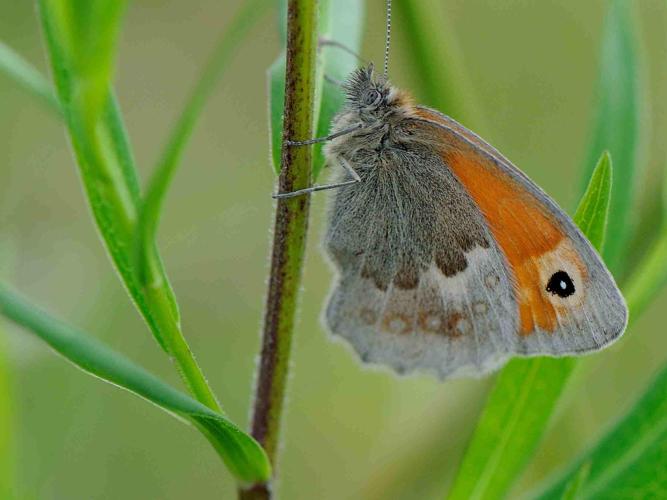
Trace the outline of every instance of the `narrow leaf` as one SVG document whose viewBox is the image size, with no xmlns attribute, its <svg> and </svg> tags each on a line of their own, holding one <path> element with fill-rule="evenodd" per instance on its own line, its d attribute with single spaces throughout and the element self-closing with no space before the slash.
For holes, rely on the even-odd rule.
<svg viewBox="0 0 667 500">
<path fill-rule="evenodd" d="M 606 215 L 609 210 L 612 186 L 612 166 L 610 154 L 605 151 L 600 158 L 593 172 L 586 191 L 575 213 L 574 220 L 578 222 L 579 227 L 596 249 L 600 251 L 604 246 L 608 218 Z"/>
<path fill-rule="evenodd" d="M 319 113 L 316 118 L 315 135 L 319 137 L 328 135 L 334 117 L 341 109 L 345 101 L 342 89 L 334 82 L 343 82 L 353 70 L 363 63 L 351 52 L 358 53 L 361 47 L 364 22 L 364 2 L 359 0 L 329 0 L 321 4 L 328 7 L 322 22 L 323 33 L 321 40 L 342 44 L 345 49 L 335 45 L 323 45 L 320 49 L 321 59 L 317 74 L 321 78 L 318 97 Z M 314 148 L 313 165 L 313 178 L 317 179 L 325 164 L 325 159 L 322 151 L 323 145 L 318 143 Z"/>
<path fill-rule="evenodd" d="M 667 498 L 667 476 L 665 472 L 667 449 L 667 368 L 664 368 L 630 412 L 596 445 L 578 460 L 558 479 L 548 489 L 535 497 L 545 500 L 561 498 L 564 492 L 575 476 L 583 463 L 591 463 L 587 480 L 577 491 L 576 499 L 588 499 Z"/>
<path fill-rule="evenodd" d="M 611 200 L 608 231 L 609 236 L 604 253 L 605 261 L 613 272 L 619 270 L 630 227 L 633 197 L 635 193 L 636 163 L 636 156 L 640 125 L 639 116 L 638 73 L 637 52 L 635 46 L 636 35 L 632 15 L 633 3 L 622 0 L 609 0 L 609 7 L 603 34 L 600 71 L 596 94 L 597 100 L 596 114 L 593 131 L 585 167 L 584 179 L 588 179 L 594 162 L 603 150 L 609 150 L 614 159 L 615 167 L 615 184 Z"/>
<path fill-rule="evenodd" d="M 156 322 L 150 314 L 147 302 L 136 279 L 130 252 L 134 228 L 139 208 L 139 192 L 137 176 L 129 144 L 116 102 L 110 97 L 101 123 L 87 127 L 83 124 L 92 118 L 84 118 L 82 111 L 87 105 L 75 91 L 78 76 L 67 48 L 70 43 L 70 29 L 63 25 L 62 3 L 54 6 L 52 0 L 40 0 L 40 15 L 56 88 L 85 189 L 94 218 L 114 263 L 131 295 L 157 337 L 161 341 Z"/>
<path fill-rule="evenodd" d="M 51 109 L 60 113 L 60 105 L 55 95 L 49 82 L 29 63 L 11 48 L 0 41 L 0 72 L 4 73 L 15 81 L 26 90 L 37 97 Z"/>
<path fill-rule="evenodd" d="M 15 322 L 31 331 L 69 361 L 86 372 L 114 385 L 125 389 L 153 403 L 173 415 L 190 422 L 202 430 L 217 451 L 232 474 L 241 482 L 248 483 L 266 480 L 270 475 L 270 466 L 263 450 L 255 440 L 243 432 L 228 419 L 168 385 L 144 369 L 90 336 L 79 331 L 40 310 L 0 284 L 0 312 Z"/>
<path fill-rule="evenodd" d="M 142 208 L 139 231 L 139 247 L 149 251 L 143 258 L 154 260 L 159 258 L 150 251 L 155 247 L 151 244 L 154 240 L 163 200 L 180 161 L 184 150 L 207 100 L 212 94 L 221 78 L 224 74 L 235 51 L 252 26 L 256 23 L 271 4 L 270 0 L 248 0 L 243 6 L 222 35 L 200 76 L 175 126 L 163 151 L 146 193 L 146 197 Z M 147 267 L 152 264 L 142 263 Z"/>
<path fill-rule="evenodd" d="M 350 72 L 360 64 L 356 57 L 349 52 L 359 52 L 363 30 L 364 2 L 360 0 L 340 0 L 334 1 L 327 0 L 319 2 L 319 9 L 321 20 L 318 24 L 320 40 L 329 40 L 343 45 L 346 49 L 325 44 L 319 48 L 316 92 L 314 120 L 317 137 L 328 135 L 333 116 L 339 111 L 344 101 L 342 90 L 334 83 L 326 81 L 324 77 L 336 81 L 343 81 Z M 271 157 L 273 161 L 273 166 L 276 173 L 280 172 L 280 151 L 282 144 L 282 116 L 284 97 L 285 67 L 285 56 L 284 51 L 268 70 Z M 325 165 L 321 144 L 314 149 L 313 170 L 313 178 L 317 177 Z"/>
<path fill-rule="evenodd" d="M 181 365 L 188 364 L 195 378 L 186 377 L 187 382 L 195 394 L 212 408 L 216 408 L 217 402 L 202 377 L 198 375 L 199 370 L 186 345 L 180 325 L 180 315 L 175 295 L 169 281 L 157 247 L 156 234 L 164 199 L 182 157 L 183 152 L 207 100 L 211 96 L 241 40 L 270 4 L 268 0 L 249 0 L 243 7 L 221 37 L 194 88 L 172 131 L 151 179 L 140 211 L 138 224 L 133 237 L 132 258 L 139 284 L 150 307 L 150 312 L 157 325 L 156 336 L 168 352 L 175 354 L 184 374 L 190 372 Z"/>
<path fill-rule="evenodd" d="M 136 234 L 140 209 L 140 203 L 136 169 L 129 142 L 117 104 L 110 89 L 110 80 L 113 69 L 114 44 L 119 28 L 123 2 L 112 0 L 67 0 L 40 0 L 40 15 L 59 99 L 62 105 L 70 137 L 88 199 L 95 221 L 113 261 L 131 296 L 161 347 L 168 352 L 178 365 L 180 374 L 196 398 L 214 410 L 219 408 L 217 401 L 182 334 L 175 300 L 158 254 L 153 242 L 146 242 L 152 257 L 149 279 L 145 280 L 136 263 Z"/>
<path fill-rule="evenodd" d="M 109 84 L 113 70 L 113 63 L 119 24 L 126 5 L 126 1 L 112 0 L 41 0 L 42 7 L 50 13 L 53 30 L 61 43 L 62 51 L 61 55 L 66 59 L 66 63 L 77 76 L 72 80 L 73 92 L 76 98 L 71 101 L 74 106 L 81 104 L 86 106 L 78 111 L 83 119 L 83 126 L 89 129 L 95 127 L 105 107 L 109 93 Z"/>
<path fill-rule="evenodd" d="M 577 362 L 577 357 L 555 358 L 540 357 L 531 359 L 514 359 L 499 374 L 489 394 L 487 402 L 465 454 L 449 496 L 450 500 L 503 498 L 523 469 L 539 443 L 555 406 Z M 611 193 L 612 163 L 606 153 L 598 162 L 584 197 L 581 201 L 574 220 L 586 235 L 595 238 L 594 244 L 601 244 L 604 233 L 604 228 L 607 223 L 609 200 Z"/>
<path fill-rule="evenodd" d="M 561 497 L 561 500 L 574 500 L 578 498 L 578 496 L 590 473 L 590 462 L 584 462 L 570 479 L 569 483 L 566 486 Z"/>
</svg>

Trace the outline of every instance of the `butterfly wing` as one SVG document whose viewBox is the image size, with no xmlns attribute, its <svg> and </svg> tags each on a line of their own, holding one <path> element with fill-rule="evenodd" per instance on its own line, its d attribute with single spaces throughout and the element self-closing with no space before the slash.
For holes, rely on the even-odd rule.
<svg viewBox="0 0 667 500">
<path fill-rule="evenodd" d="M 398 168 L 363 168 L 375 159 L 363 158 L 355 164 L 365 182 L 339 190 L 333 205 L 325 244 L 340 275 L 326 309 L 326 323 L 331 331 L 346 338 L 365 361 L 390 365 L 399 372 L 419 370 L 435 371 L 441 378 L 464 375 L 477 375 L 493 370 L 512 355 L 561 355 L 597 350 L 619 336 L 626 324 L 626 307 L 615 283 L 591 246 L 568 217 L 544 193 L 489 145 L 448 117 L 422 107 L 413 125 L 417 137 L 428 137 L 378 160 Z M 557 294 L 562 283 L 576 291 L 565 298 Z M 568 281 L 551 279 L 558 272 L 566 273 Z"/>
<path fill-rule="evenodd" d="M 575 224 L 554 201 L 500 153 L 469 130 L 443 114 L 427 108 L 418 108 L 419 117 L 437 123 L 443 160 L 475 201 L 508 263 L 509 271 L 513 278 L 520 322 L 518 332 L 522 339 L 522 353 L 559 355 L 594 351 L 610 343 L 621 335 L 627 323 L 627 307 L 612 277 L 596 252 Z"/>
</svg>

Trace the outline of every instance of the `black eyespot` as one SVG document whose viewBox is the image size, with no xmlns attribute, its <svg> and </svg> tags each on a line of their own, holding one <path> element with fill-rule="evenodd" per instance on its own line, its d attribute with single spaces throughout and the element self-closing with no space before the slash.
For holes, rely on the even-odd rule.
<svg viewBox="0 0 667 500">
<path fill-rule="evenodd" d="M 362 98 L 364 106 L 376 106 L 381 102 L 382 96 L 380 92 L 376 89 L 370 89 L 365 92 Z"/>
<path fill-rule="evenodd" d="M 575 286 L 570 276 L 565 271 L 559 270 L 551 276 L 546 286 L 547 291 L 562 298 L 568 297 L 575 293 Z"/>
</svg>

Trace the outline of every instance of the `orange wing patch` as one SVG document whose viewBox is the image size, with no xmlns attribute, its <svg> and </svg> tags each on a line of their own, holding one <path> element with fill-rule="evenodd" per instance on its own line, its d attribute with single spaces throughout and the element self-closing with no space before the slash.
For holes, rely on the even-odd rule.
<svg viewBox="0 0 667 500">
<path fill-rule="evenodd" d="M 552 332 L 558 327 L 558 312 L 565 313 L 559 304 L 555 305 L 545 291 L 545 266 L 565 255 L 582 280 L 585 275 L 585 269 L 576 252 L 571 248 L 559 223 L 552 217 L 538 199 L 490 161 L 474 151 L 473 147 L 461 140 L 461 148 L 448 137 L 442 152 L 444 159 L 469 193 L 484 215 L 496 241 L 508 261 L 514 280 L 520 318 L 520 334 L 529 335 L 537 328 Z M 494 154 L 492 149 L 459 125 L 450 124 L 434 113 L 421 109 L 415 113 L 421 117 L 443 124 L 468 138 L 478 148 Z"/>
<path fill-rule="evenodd" d="M 542 208 L 524 194 L 507 175 L 497 169 L 480 163 L 479 159 L 456 151 L 449 151 L 445 160 L 465 187 L 486 218 L 495 239 L 511 266 L 517 288 L 517 299 L 519 306 L 521 333 L 525 335 L 529 334 L 537 327 L 552 332 L 557 326 L 556 312 L 550 301 L 542 294 L 541 277 L 537 262 L 541 256 L 554 250 L 565 236 L 562 232 L 545 214 Z"/>
</svg>

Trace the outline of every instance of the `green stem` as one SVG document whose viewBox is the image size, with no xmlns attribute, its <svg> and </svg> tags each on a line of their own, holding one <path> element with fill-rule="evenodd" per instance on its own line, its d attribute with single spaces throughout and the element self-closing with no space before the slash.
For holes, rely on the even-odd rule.
<svg viewBox="0 0 667 500">
<path fill-rule="evenodd" d="M 253 435 L 264 447 L 275 471 L 276 456 L 289 363 L 289 358 L 304 257 L 310 200 L 308 195 L 278 201 L 275 215 L 274 236 L 259 372 L 257 379 L 252 428 Z M 317 4 L 309 0 L 288 0 L 286 71 L 283 137 L 279 190 L 284 193 L 309 186 L 312 166 L 311 149 L 306 147 L 285 147 L 285 139 L 300 140 L 312 137 L 316 42 Z M 270 484 L 264 483 L 240 492 L 240 497 L 246 499 L 271 498 Z"/>
<path fill-rule="evenodd" d="M 222 410 L 214 394 L 192 352 L 182 332 L 175 299 L 169 283 L 163 280 L 161 276 L 165 276 L 161 261 L 159 261 L 160 270 L 153 273 L 157 280 L 148 282 L 144 287 L 144 293 L 147 301 L 150 306 L 150 312 L 164 341 L 168 354 L 175 364 L 183 380 L 196 399 L 215 411 L 222 413 Z"/>
</svg>

